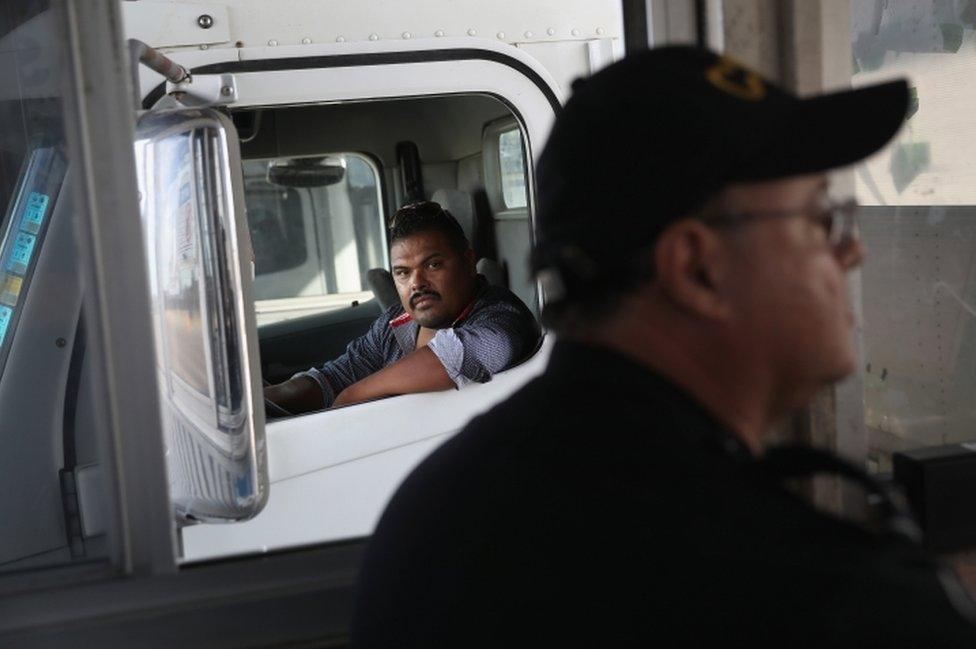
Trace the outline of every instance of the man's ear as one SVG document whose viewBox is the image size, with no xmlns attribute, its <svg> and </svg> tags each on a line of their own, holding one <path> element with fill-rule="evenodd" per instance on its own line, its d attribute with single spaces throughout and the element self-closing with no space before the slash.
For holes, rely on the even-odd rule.
<svg viewBox="0 0 976 649">
<path fill-rule="evenodd" d="M 468 247 L 463 256 L 464 260 L 466 264 L 470 269 L 472 273 L 476 273 L 476 254 L 473 249 L 473 248 Z"/>
<path fill-rule="evenodd" d="M 729 260 L 726 248 L 718 233 L 699 221 L 692 219 L 685 219 L 672 224 L 659 237 L 653 252 L 654 271 L 657 285 L 664 295 L 679 308 L 709 319 L 725 319 L 730 313 L 726 292 L 729 275 Z"/>
</svg>

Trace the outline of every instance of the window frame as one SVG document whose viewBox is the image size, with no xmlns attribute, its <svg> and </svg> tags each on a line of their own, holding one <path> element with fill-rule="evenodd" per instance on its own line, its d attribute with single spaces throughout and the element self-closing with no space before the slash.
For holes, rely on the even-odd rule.
<svg viewBox="0 0 976 649">
<path fill-rule="evenodd" d="M 531 167 L 528 156 L 527 138 L 522 126 L 514 116 L 507 116 L 488 123 L 483 130 L 482 145 L 485 187 L 491 207 L 496 219 L 523 218 L 532 203 L 532 197 L 530 189 L 531 179 Z M 520 135 L 523 152 L 524 171 L 526 182 L 526 207 L 509 207 L 505 201 L 502 180 L 499 140 L 502 134 L 516 129 Z"/>
<path fill-rule="evenodd" d="M 500 102 L 512 113 L 506 120 L 517 125 L 523 136 L 527 174 L 527 205 L 511 217 L 526 220 L 533 240 L 536 226 L 533 146 L 542 147 L 560 103 L 557 87 L 548 75 L 517 50 L 512 54 L 496 51 L 493 43 L 454 49 L 455 44 L 446 39 L 443 50 L 368 53 L 301 58 L 290 58 L 298 51 L 280 47 L 274 56 L 204 66 L 198 73 L 235 73 L 241 108 L 367 102 L 472 95 L 488 96 Z M 541 351 L 528 362 L 510 370 L 512 377 L 497 376 L 491 383 L 462 393 L 404 395 L 339 409 L 315 412 L 268 425 L 269 444 L 282 443 L 279 456 L 306 463 L 311 452 L 293 453 L 291 444 L 336 445 L 335 435 L 321 436 L 323 426 L 362 433 L 360 422 L 391 406 L 408 407 L 420 402 L 437 401 L 435 408 L 446 417 L 463 411 L 466 420 L 483 409 L 485 397 L 475 398 L 478 389 L 492 401 L 513 388 L 502 385 L 521 386 L 526 377 L 541 371 L 547 354 Z M 220 542 L 222 557 L 254 551 L 251 543 L 262 537 L 253 533 L 270 528 L 279 529 L 288 505 L 277 505 L 274 482 L 287 480 L 292 467 L 288 462 L 273 463 L 269 504 L 261 515 L 246 523 L 252 535 L 243 541 Z M 366 459 L 387 451 L 432 443 L 440 437 L 425 424 L 422 432 L 403 426 L 387 431 L 381 444 L 374 446 L 360 434 L 356 443 L 329 452 L 361 454 L 347 460 Z M 366 538 L 358 532 L 336 535 L 334 529 L 322 537 L 306 526 L 297 545 L 317 547 L 338 538 Z M 397 484 L 403 476 L 397 470 L 374 476 L 370 489 L 380 489 L 390 480 Z M 334 80 L 347 78 L 353 64 L 358 72 L 354 88 L 338 89 Z M 287 545 L 261 542 L 259 546 L 275 552 L 288 551 L 296 545 L 289 541 Z M 411 74 L 390 75 L 389 65 L 411 64 Z M 351 410 L 356 412 L 356 425 L 339 425 Z M 296 75 L 285 83 L 282 75 L 266 75 L 283 70 L 294 70 Z M 536 283 L 538 304 L 544 303 L 545 294 Z M 209 527 L 216 534 L 232 526 Z M 206 557 L 186 559 L 188 566 Z M 304 432 L 319 431 L 314 437 L 306 438 Z M 313 468 L 304 475 L 318 474 Z M 395 487 L 384 496 L 388 500 Z M 419 41 L 407 45 L 420 46 Z"/>
<path fill-rule="evenodd" d="M 513 133 L 518 136 L 519 155 L 522 162 L 522 169 L 523 189 L 524 187 L 527 174 L 522 136 L 520 131 L 517 127 L 499 133 L 496 141 L 498 148 L 499 162 L 500 188 L 503 202 L 507 210 L 513 210 L 522 209 L 527 207 L 527 192 L 523 192 L 523 198 L 526 199 L 526 204 L 518 205 L 510 205 L 507 199 L 506 175 L 501 165 L 502 159 L 502 138 Z"/>
</svg>

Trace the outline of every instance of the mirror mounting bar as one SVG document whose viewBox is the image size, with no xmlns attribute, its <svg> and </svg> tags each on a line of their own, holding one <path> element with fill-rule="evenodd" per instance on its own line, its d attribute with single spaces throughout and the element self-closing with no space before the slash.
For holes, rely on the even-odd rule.
<svg viewBox="0 0 976 649">
<path fill-rule="evenodd" d="M 187 69 L 156 49 L 137 39 L 128 39 L 130 53 L 136 109 L 141 111 L 142 105 L 137 61 L 164 77 L 167 82 L 169 101 L 165 97 L 153 108 L 164 107 L 208 107 L 224 105 L 235 102 L 237 98 L 236 83 L 233 74 L 211 75 L 204 75 L 194 78 Z"/>
<path fill-rule="evenodd" d="M 139 62 L 163 76 L 172 83 L 180 83 L 193 80 L 188 70 L 146 43 L 137 39 L 128 39 L 128 44 L 130 55 L 130 67 L 133 83 L 133 90 L 136 108 L 140 111 L 142 101 L 141 96 L 138 69 Z"/>
<path fill-rule="evenodd" d="M 172 96 L 181 105 L 187 107 L 214 107 L 228 105 L 237 101 L 237 94 L 236 81 L 233 74 L 227 73 L 216 75 L 198 75 L 176 84 L 167 83 L 168 95 Z"/>
<path fill-rule="evenodd" d="M 133 58 L 154 71 L 162 75 L 169 81 L 173 83 L 179 83 L 189 80 L 191 75 L 184 67 L 178 64 L 168 57 L 149 45 L 137 39 L 129 39 L 128 42 Z"/>
</svg>

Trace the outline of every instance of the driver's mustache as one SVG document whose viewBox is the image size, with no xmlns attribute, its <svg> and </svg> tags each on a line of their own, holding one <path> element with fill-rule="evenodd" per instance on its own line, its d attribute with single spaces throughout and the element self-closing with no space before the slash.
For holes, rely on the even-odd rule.
<svg viewBox="0 0 976 649">
<path fill-rule="evenodd" d="M 423 292 L 418 292 L 411 295 L 410 302 L 411 306 L 414 306 L 417 300 L 423 297 L 429 296 L 436 299 L 440 299 L 440 295 L 434 291 L 421 291 Z"/>
</svg>

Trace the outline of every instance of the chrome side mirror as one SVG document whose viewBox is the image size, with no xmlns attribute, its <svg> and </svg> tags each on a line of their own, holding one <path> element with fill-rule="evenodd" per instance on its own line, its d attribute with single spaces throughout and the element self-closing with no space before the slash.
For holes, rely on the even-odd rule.
<svg viewBox="0 0 976 649">
<path fill-rule="evenodd" d="M 252 289 L 250 241 L 246 222 L 238 138 L 231 120 L 211 108 L 150 111 L 138 118 L 135 144 L 141 208 L 147 254 L 171 498 L 175 515 L 182 521 L 222 521 L 247 519 L 257 514 L 267 501 L 269 484 L 264 434 L 264 412 Z"/>
</svg>

